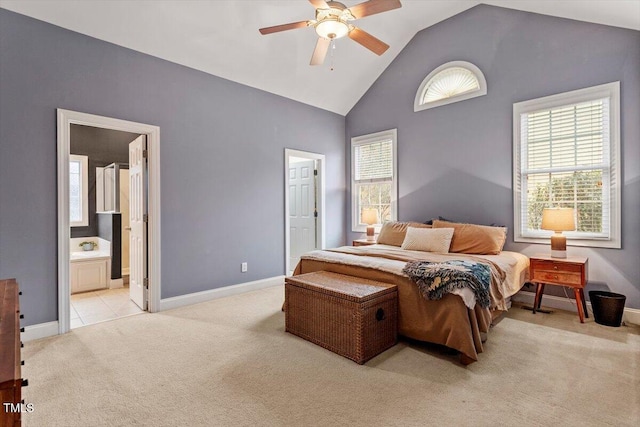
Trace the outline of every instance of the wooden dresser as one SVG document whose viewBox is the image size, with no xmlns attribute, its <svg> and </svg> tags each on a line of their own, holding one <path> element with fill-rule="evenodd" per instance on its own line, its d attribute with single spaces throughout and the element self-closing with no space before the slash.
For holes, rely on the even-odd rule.
<svg viewBox="0 0 640 427">
<path fill-rule="evenodd" d="M 21 376 L 21 352 L 20 329 L 19 290 L 15 279 L 0 279 L 0 406 L 0 427 L 13 427 L 21 425 L 21 415 L 22 405 L 21 390 L 23 383 Z"/>
</svg>

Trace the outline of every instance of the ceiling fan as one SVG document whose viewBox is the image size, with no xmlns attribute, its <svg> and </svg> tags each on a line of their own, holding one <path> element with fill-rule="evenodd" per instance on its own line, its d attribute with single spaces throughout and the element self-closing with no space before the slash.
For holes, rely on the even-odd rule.
<svg viewBox="0 0 640 427">
<path fill-rule="evenodd" d="M 263 35 L 305 27 L 314 27 L 319 36 L 309 65 L 322 65 L 330 45 L 334 40 L 346 36 L 360 44 L 378 55 L 382 55 L 390 46 L 365 31 L 358 28 L 351 24 L 352 21 L 371 15 L 402 7 L 399 0 L 369 0 L 348 8 L 338 1 L 308 0 L 316 9 L 315 20 L 302 21 L 262 28 L 258 31 Z"/>
</svg>

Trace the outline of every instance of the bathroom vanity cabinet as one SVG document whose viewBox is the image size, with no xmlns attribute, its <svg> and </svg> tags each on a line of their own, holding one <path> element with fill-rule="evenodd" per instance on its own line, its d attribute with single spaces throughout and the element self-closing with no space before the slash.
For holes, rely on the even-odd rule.
<svg viewBox="0 0 640 427">
<path fill-rule="evenodd" d="M 73 260 L 70 264 L 70 275 L 71 293 L 83 292 L 101 289 L 105 289 L 109 287 L 109 258 L 92 258 L 85 260 Z"/>
</svg>

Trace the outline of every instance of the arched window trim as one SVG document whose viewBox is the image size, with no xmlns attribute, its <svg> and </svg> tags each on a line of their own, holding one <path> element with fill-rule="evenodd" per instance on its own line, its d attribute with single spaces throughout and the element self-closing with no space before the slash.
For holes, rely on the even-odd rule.
<svg viewBox="0 0 640 427">
<path fill-rule="evenodd" d="M 487 94 L 487 86 L 485 77 L 481 70 L 472 63 L 464 61 L 451 61 L 438 67 L 426 76 L 419 87 L 414 100 L 414 112 L 432 108 L 485 95 Z M 430 80 L 439 73 L 447 69 L 457 67 L 466 69 L 474 74 L 478 81 L 480 87 L 476 90 L 467 92 L 448 98 L 426 103 L 421 103 L 425 91 Z"/>
</svg>

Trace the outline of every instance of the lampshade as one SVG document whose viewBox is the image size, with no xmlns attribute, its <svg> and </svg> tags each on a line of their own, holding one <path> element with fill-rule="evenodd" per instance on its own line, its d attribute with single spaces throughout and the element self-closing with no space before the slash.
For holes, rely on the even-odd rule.
<svg viewBox="0 0 640 427">
<path fill-rule="evenodd" d="M 552 230 L 558 232 L 575 230 L 576 228 L 574 216 L 574 209 L 570 208 L 545 208 L 543 211 L 541 229 L 548 230 Z"/>
<path fill-rule="evenodd" d="M 378 222 L 378 210 L 374 208 L 364 208 L 362 211 L 362 222 L 369 225 L 377 224 Z"/>
<path fill-rule="evenodd" d="M 326 39 L 335 39 L 343 37 L 349 32 L 349 28 L 347 24 L 336 18 L 326 18 L 320 22 L 316 25 L 315 29 L 318 35 Z"/>
</svg>

